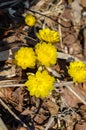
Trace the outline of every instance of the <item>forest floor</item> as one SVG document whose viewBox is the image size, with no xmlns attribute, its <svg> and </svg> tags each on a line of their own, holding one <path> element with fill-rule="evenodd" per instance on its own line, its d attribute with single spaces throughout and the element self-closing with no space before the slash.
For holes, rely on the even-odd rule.
<svg viewBox="0 0 86 130">
<path fill-rule="evenodd" d="M 4 124 L 8 130 L 86 130 L 86 82 L 82 83 L 74 83 L 67 73 L 67 65 L 69 65 L 70 61 L 74 60 L 80 60 L 86 62 L 86 0 L 73 0 L 75 1 L 69 0 L 33 0 L 28 2 L 28 0 L 24 3 L 26 1 L 22 1 L 11 8 L 10 6 L 2 7 L 0 10 L 0 116 L 4 123 Z M 31 72 L 35 73 L 35 68 L 34 70 L 30 69 L 23 70 L 17 66 L 13 63 L 14 53 L 22 46 L 27 46 L 34 47 L 38 40 L 35 34 L 39 29 L 45 28 L 46 27 L 58 31 L 60 34 L 60 43 L 54 44 L 58 52 L 58 56 L 57 63 L 51 67 L 51 71 L 57 73 L 56 79 L 57 81 L 55 89 L 50 95 L 43 99 L 41 98 L 37 98 L 34 96 L 30 96 L 29 91 L 25 88 L 24 83 L 26 81 L 27 77 L 26 73 Z M 32 27 L 27 26 L 24 21 L 24 15 L 29 13 L 35 16 L 37 20 L 36 26 Z M 0 130 L 4 130 L 1 127 Z"/>
</svg>

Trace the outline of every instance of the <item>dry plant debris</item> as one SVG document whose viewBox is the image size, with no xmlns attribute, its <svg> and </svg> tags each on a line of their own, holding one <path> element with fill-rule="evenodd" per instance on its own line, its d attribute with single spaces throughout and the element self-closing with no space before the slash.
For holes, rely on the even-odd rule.
<svg viewBox="0 0 86 130">
<path fill-rule="evenodd" d="M 86 128 L 86 73 L 86 36 L 86 0 L 23 0 L 10 0 L 12 1 L 4 0 L 0 2 L 0 120 L 4 122 L 5 129 L 12 130 L 74 130 L 85 130 Z M 35 55 L 31 60 L 30 52 L 23 51 L 22 56 L 21 53 L 15 63 L 15 55 L 19 54 L 18 51 L 22 48 L 31 48 Z M 49 91 L 52 90 L 50 87 L 51 76 L 53 77 L 55 82 L 53 91 Z M 74 63 L 80 63 L 72 67 L 71 73 L 68 74 L 68 69 L 71 62 Z M 26 61 L 28 57 L 24 57 L 24 59 L 21 58 L 28 55 L 29 57 L 28 62 L 34 59 L 34 63 L 31 67 L 32 62 L 29 67 Z M 29 81 L 28 91 L 25 86 L 25 82 L 31 78 L 31 84 Z M 55 58 L 52 64 L 52 54 L 55 53 Z M 46 72 L 45 79 L 43 80 L 42 72 Z M 44 98 L 41 98 L 40 95 L 48 95 Z M 52 45 L 55 49 L 52 53 Z M 3 129 L 0 123 L 0 130 Z M 82 69 L 83 73 L 79 74 Z M 27 15 L 27 21 L 25 19 Z M 23 68 L 21 67 L 23 63 Z M 33 89 L 30 88 L 33 86 Z M 75 78 L 75 80 L 72 79 Z M 46 85 L 43 84 L 46 83 Z M 40 87 L 37 86 L 40 85 Z"/>
</svg>

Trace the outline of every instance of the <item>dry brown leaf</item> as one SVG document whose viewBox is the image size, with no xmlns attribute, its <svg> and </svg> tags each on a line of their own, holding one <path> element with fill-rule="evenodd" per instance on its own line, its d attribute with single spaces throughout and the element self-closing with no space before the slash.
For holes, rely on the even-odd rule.
<svg viewBox="0 0 86 130">
<path fill-rule="evenodd" d="M 64 89 L 62 89 L 63 94 L 62 95 L 62 96 L 65 100 L 68 105 L 72 107 L 77 107 L 77 104 L 81 102 L 77 97 L 66 88 Z M 84 100 L 86 100 L 86 90 L 84 90 L 80 84 L 75 85 L 77 86 L 70 86 L 73 90 L 74 91 Z"/>
<path fill-rule="evenodd" d="M 48 100 L 47 99 L 46 104 L 52 116 L 57 114 L 59 109 L 59 106 L 54 102 L 50 100 Z"/>
<path fill-rule="evenodd" d="M 86 130 L 86 122 L 84 122 L 80 124 L 76 124 L 75 129 L 76 130 Z"/>
<path fill-rule="evenodd" d="M 12 93 L 14 88 L 10 88 L 12 87 L 8 88 L 0 88 L 0 97 L 3 98 L 8 99 L 6 98 L 11 98 Z"/>
</svg>

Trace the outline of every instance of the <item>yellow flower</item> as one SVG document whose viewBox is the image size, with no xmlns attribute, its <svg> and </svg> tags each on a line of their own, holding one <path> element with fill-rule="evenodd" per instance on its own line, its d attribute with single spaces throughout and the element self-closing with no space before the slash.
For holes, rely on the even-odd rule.
<svg viewBox="0 0 86 130">
<path fill-rule="evenodd" d="M 73 61 L 75 62 L 71 62 L 68 68 L 68 74 L 72 77 L 74 82 L 82 82 L 86 80 L 86 65 L 81 61 Z"/>
<path fill-rule="evenodd" d="M 54 89 L 54 84 L 53 86 L 55 79 L 55 78 L 49 75 L 47 71 L 45 69 L 44 71 L 40 72 L 42 71 L 37 71 L 35 75 L 30 75 L 29 74 L 28 79 L 25 83 L 25 86 L 27 86 L 27 88 L 30 92 L 31 97 L 32 96 L 41 97 L 43 98 L 47 96 L 50 92 L 51 91 Z"/>
<path fill-rule="evenodd" d="M 43 42 L 42 43 L 38 43 L 35 47 L 35 51 L 37 56 L 37 59 L 39 64 L 47 66 L 47 67 L 55 64 L 57 59 L 57 51 L 55 47 L 50 43 L 46 44 L 48 43 Z"/>
<path fill-rule="evenodd" d="M 39 33 L 36 33 L 36 36 L 41 40 L 47 42 L 56 43 L 60 41 L 60 37 L 59 33 L 53 30 L 48 29 L 50 28 L 46 28 L 42 30 L 39 30 Z"/>
<path fill-rule="evenodd" d="M 35 53 L 32 48 L 25 47 L 21 47 L 15 54 L 14 56 L 15 60 L 14 60 L 16 64 L 24 69 L 28 68 L 26 67 L 33 68 L 35 65 L 36 58 Z"/>
<path fill-rule="evenodd" d="M 33 26 L 36 24 L 36 19 L 33 15 L 29 14 L 28 13 L 25 17 L 25 23 L 30 26 L 32 27 Z"/>
</svg>

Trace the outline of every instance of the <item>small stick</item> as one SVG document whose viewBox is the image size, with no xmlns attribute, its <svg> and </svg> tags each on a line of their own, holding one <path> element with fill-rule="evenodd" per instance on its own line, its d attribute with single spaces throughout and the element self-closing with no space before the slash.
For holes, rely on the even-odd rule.
<svg viewBox="0 0 86 130">
<path fill-rule="evenodd" d="M 57 56 L 59 59 L 63 59 L 67 60 L 71 61 L 69 60 L 81 61 L 81 60 L 76 57 L 69 54 L 66 54 L 61 52 L 57 52 Z"/>
<path fill-rule="evenodd" d="M 72 92 L 84 105 L 86 105 L 86 101 L 77 94 L 70 86 L 66 85 L 66 86 L 68 89 L 68 91 L 69 89 L 71 93 Z"/>
<path fill-rule="evenodd" d="M 57 77 L 61 77 L 61 75 L 57 72 L 51 68 L 47 67 L 46 68 L 47 70 L 52 73 L 53 76 Z"/>
<path fill-rule="evenodd" d="M 13 82 L 19 81 L 19 79 L 6 79 L 4 80 L 0 80 L 0 83 L 4 83 Z"/>
<path fill-rule="evenodd" d="M 5 87 L 14 87 L 25 86 L 24 84 L 2 84 L 1 86 L 0 84 L 0 88 Z"/>
<path fill-rule="evenodd" d="M 34 11 L 30 9 L 27 10 L 33 13 L 36 13 L 40 15 L 48 18 L 55 22 L 56 22 L 62 26 L 62 27 L 67 28 L 71 28 L 72 26 L 73 25 L 69 26 L 65 26 L 57 21 L 56 21 L 52 18 L 51 17 L 44 14 L 40 12 Z M 58 16 L 58 18 L 59 18 L 59 17 Z M 60 19 L 61 19 L 61 18 L 60 17 Z M 63 20 L 63 19 L 62 18 L 62 20 Z"/>
<path fill-rule="evenodd" d="M 73 83 L 73 81 L 68 81 L 70 82 L 65 82 L 55 83 L 54 85 L 56 88 L 60 86 L 72 85 Z"/>
<path fill-rule="evenodd" d="M 58 26 L 59 30 L 60 38 L 61 49 L 63 50 L 63 48 L 62 37 L 61 24 L 61 19 L 59 17 L 58 21 L 60 24 Z"/>
<path fill-rule="evenodd" d="M 49 120 L 47 125 L 45 129 L 43 130 L 48 130 L 53 122 L 54 121 L 54 117 L 51 117 L 50 120 Z"/>
<path fill-rule="evenodd" d="M 86 27 L 83 32 L 84 40 L 84 55 L 86 58 Z"/>
<path fill-rule="evenodd" d="M 73 82 L 72 81 L 70 82 L 57 83 L 54 84 L 55 88 L 59 86 L 63 86 L 67 87 L 67 89 L 75 95 L 84 105 L 86 105 L 86 101 L 81 97 L 80 96 L 80 95 L 75 92 L 71 87 L 72 84 L 73 86 Z M 70 86 L 69 87 L 69 85 L 70 85 Z"/>
<path fill-rule="evenodd" d="M 27 130 L 31 130 L 19 117 L 7 106 L 1 98 L 0 97 L 0 102 L 4 108 L 8 110 L 11 115 L 17 120 L 21 122 L 23 126 L 27 128 Z"/>
</svg>

